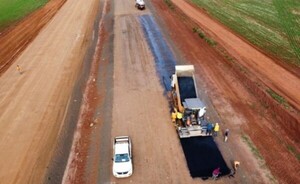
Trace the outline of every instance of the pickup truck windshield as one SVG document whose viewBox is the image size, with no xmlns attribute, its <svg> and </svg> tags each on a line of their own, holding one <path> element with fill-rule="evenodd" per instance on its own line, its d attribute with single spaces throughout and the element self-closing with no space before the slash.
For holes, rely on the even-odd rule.
<svg viewBox="0 0 300 184">
<path fill-rule="evenodd" d="M 115 157 L 115 161 L 116 163 L 127 162 L 129 161 L 129 156 L 126 152 L 126 154 L 116 154 Z"/>
</svg>

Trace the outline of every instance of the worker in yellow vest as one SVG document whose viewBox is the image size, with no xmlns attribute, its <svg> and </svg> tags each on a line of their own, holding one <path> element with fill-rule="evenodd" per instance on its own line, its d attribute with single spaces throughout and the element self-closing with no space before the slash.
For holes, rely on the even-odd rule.
<svg viewBox="0 0 300 184">
<path fill-rule="evenodd" d="M 177 125 L 178 123 L 181 127 L 182 123 L 182 119 L 183 115 L 181 112 L 178 112 L 176 113 Z"/>
<path fill-rule="evenodd" d="M 219 124 L 217 122 L 214 127 L 214 136 L 217 136 L 220 129 Z"/>
</svg>

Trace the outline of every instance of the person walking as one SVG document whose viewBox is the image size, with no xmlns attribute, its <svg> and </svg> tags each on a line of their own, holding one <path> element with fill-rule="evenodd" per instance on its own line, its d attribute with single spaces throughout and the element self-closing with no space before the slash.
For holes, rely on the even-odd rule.
<svg viewBox="0 0 300 184">
<path fill-rule="evenodd" d="M 17 64 L 16 68 L 20 75 L 21 73 L 22 75 L 22 71 L 20 66 L 18 65 Z"/>
<path fill-rule="evenodd" d="M 238 161 L 234 161 L 233 164 L 235 172 L 240 165 L 240 162 Z"/>
<path fill-rule="evenodd" d="M 220 128 L 218 123 L 216 123 L 214 127 L 214 136 L 216 137 L 218 134 Z"/>
<path fill-rule="evenodd" d="M 232 170 L 231 168 L 230 173 L 228 176 L 229 178 L 234 177 L 234 176 L 236 172 L 233 168 Z"/>
<path fill-rule="evenodd" d="M 212 178 L 214 180 L 216 180 L 221 172 L 220 171 L 220 167 L 216 168 L 214 171 L 213 169 Z"/>
<path fill-rule="evenodd" d="M 224 139 L 224 142 L 227 142 L 229 133 L 229 129 L 228 128 L 225 130 L 224 137 L 225 135 Z"/>
</svg>

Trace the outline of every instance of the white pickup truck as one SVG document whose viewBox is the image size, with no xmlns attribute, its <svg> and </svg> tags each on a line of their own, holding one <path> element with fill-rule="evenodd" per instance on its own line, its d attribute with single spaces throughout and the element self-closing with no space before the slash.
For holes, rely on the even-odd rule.
<svg viewBox="0 0 300 184">
<path fill-rule="evenodd" d="M 119 136 L 114 138 L 113 147 L 113 166 L 112 171 L 114 176 L 118 178 L 123 178 L 131 176 L 133 172 L 132 158 L 132 154 L 131 139 L 128 137 L 130 136 Z"/>
<path fill-rule="evenodd" d="M 135 7 L 141 10 L 145 9 L 145 4 L 144 0 L 135 0 Z"/>
</svg>

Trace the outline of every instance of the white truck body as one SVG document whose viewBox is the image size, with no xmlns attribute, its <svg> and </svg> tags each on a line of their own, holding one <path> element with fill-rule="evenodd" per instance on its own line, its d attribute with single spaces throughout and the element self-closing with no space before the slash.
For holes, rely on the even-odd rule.
<svg viewBox="0 0 300 184">
<path fill-rule="evenodd" d="M 135 0 L 135 7 L 141 10 L 145 9 L 145 4 L 144 0 Z"/>
<path fill-rule="evenodd" d="M 118 178 L 123 178 L 131 176 L 133 172 L 132 158 L 132 154 L 131 139 L 127 136 L 119 136 L 114 138 L 113 147 L 113 166 L 112 171 L 114 176 Z"/>
</svg>

